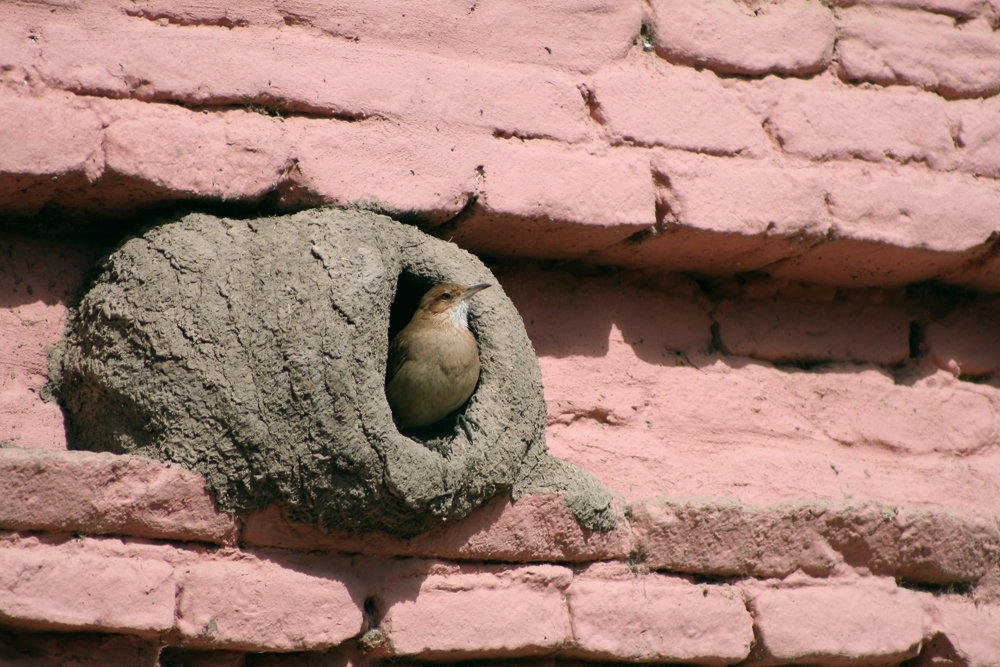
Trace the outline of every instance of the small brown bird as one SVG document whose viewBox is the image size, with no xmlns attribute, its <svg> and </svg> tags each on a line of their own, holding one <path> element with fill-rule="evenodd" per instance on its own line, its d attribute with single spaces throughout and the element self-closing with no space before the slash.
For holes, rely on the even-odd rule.
<svg viewBox="0 0 1000 667">
<path fill-rule="evenodd" d="M 468 327 L 468 299 L 491 285 L 479 284 L 468 287 L 453 283 L 436 285 L 423 296 L 411 321 L 393 339 L 389 347 L 386 393 L 396 423 L 402 429 L 429 425 L 446 417 L 466 402 L 475 389 L 480 373 L 480 365 L 478 343 Z"/>
</svg>

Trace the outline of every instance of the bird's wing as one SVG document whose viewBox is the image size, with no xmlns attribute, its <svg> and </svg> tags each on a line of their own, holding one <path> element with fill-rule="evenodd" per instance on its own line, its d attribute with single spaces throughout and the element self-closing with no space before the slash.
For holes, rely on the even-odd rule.
<svg viewBox="0 0 1000 667">
<path fill-rule="evenodd" d="M 391 342 L 389 347 L 386 380 L 387 383 L 393 379 L 409 358 L 408 350 L 409 346 L 402 341 L 406 338 L 398 335 Z"/>
</svg>

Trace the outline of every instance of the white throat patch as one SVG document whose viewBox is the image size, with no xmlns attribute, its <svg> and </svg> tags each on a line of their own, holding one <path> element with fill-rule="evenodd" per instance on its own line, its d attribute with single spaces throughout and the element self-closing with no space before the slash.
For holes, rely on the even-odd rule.
<svg viewBox="0 0 1000 667">
<path fill-rule="evenodd" d="M 457 327 L 468 329 L 468 314 L 469 306 L 468 302 L 463 300 L 455 307 L 451 310 L 449 315 L 452 323 Z"/>
</svg>

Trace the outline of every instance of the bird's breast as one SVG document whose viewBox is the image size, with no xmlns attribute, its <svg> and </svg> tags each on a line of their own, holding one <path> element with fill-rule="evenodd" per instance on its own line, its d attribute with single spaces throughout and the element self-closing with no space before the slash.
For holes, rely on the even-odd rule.
<svg viewBox="0 0 1000 667">
<path fill-rule="evenodd" d="M 386 390 L 388 400 L 400 427 L 422 426 L 439 421 L 463 404 L 471 395 L 478 381 L 480 370 L 478 345 L 474 336 L 467 328 L 455 326 L 448 320 L 440 324 L 425 323 L 421 326 L 408 326 L 397 336 L 401 339 L 393 344 L 395 353 L 403 355 L 404 360 L 387 383 Z M 390 358 L 390 369 L 395 365 Z"/>
</svg>

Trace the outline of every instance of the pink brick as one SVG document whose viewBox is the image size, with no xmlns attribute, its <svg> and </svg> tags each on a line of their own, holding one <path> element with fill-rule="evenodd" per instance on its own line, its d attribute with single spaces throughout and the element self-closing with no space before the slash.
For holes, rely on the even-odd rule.
<svg viewBox="0 0 1000 667">
<path fill-rule="evenodd" d="M 90 633 L 29 632 L 22 630 L 0 631 L 0 655 L 3 659 L 4 667 L 78 667 L 82 665 L 99 665 L 111 667 L 159 667 L 162 663 L 158 660 L 161 650 L 158 639 L 145 639 L 133 636 Z M 208 667 L 206 664 L 190 667 Z"/>
<path fill-rule="evenodd" d="M 974 309 L 963 309 L 942 321 L 927 324 L 924 341 L 927 352 L 940 369 L 970 377 L 984 376 L 995 372 L 1000 365 L 1000 311 L 995 303 L 993 308 L 978 306 Z"/>
<path fill-rule="evenodd" d="M 553 69 L 532 65 L 482 63 L 474 67 L 464 60 L 338 39 L 309 30 L 249 26 L 235 30 L 214 26 L 184 26 L 97 10 L 45 14 L 44 59 L 25 46 L 14 55 L 24 66 L 35 67 L 49 84 L 77 92 L 149 100 L 181 100 L 194 104 L 241 104 L 270 101 L 276 109 L 355 118 L 377 118 L 437 125 L 465 126 L 521 136 L 545 136 L 571 142 L 587 140 L 592 134 L 585 104 L 573 76 Z M 24 8 L 11 18 L 26 25 L 37 20 L 38 10 Z M 78 40 L 79 31 L 87 30 L 88 40 Z"/>
<path fill-rule="evenodd" d="M 194 646 L 221 647 L 260 651 L 318 650 L 334 646 L 359 633 L 363 623 L 361 609 L 344 582 L 327 572 L 291 565 L 285 567 L 278 558 L 268 560 L 203 563 L 178 570 L 177 627 L 186 643 Z"/>
<path fill-rule="evenodd" d="M 764 152 L 764 134 L 761 128 L 761 119 L 743 103 L 738 90 L 728 87 L 711 71 L 698 72 L 686 67 L 672 66 L 648 55 L 634 55 L 621 64 L 604 68 L 595 76 L 593 98 L 600 116 L 614 136 L 642 145 L 667 147 L 720 155 L 758 155 Z"/>
<path fill-rule="evenodd" d="M 684 579 L 654 574 L 632 574 L 625 565 L 615 566 L 594 565 L 575 579 L 567 594 L 572 620 L 576 652 L 593 659 L 694 663 L 699 664 L 734 664 L 746 658 L 754 641 L 753 624 L 739 590 L 723 585 L 695 585 Z"/>
<path fill-rule="evenodd" d="M 830 4 L 839 7 L 851 7 L 857 5 L 876 7 L 896 7 L 919 10 L 968 19 L 972 19 L 982 16 L 989 16 L 996 5 L 994 0 L 837 0 L 832 0 Z"/>
<path fill-rule="evenodd" d="M 955 174 L 935 174 L 914 167 L 850 165 L 826 166 L 819 172 L 827 192 L 827 203 L 832 222 L 829 241 L 817 244 L 782 263 L 768 268 L 768 273 L 773 277 L 858 287 L 899 286 L 958 272 L 988 251 L 987 243 L 997 228 L 994 212 L 1000 204 L 1000 188 L 994 181 Z M 967 280 L 982 280 L 982 276 L 973 274 Z"/>
<path fill-rule="evenodd" d="M 1000 544 L 1000 532 L 991 514 L 958 512 L 942 507 L 899 508 L 872 502 L 842 501 L 810 502 L 788 502 L 770 505 L 746 505 L 725 498 L 661 498 L 643 500 L 629 506 L 637 551 L 645 556 L 644 564 L 655 569 L 717 575 L 745 575 L 783 578 L 798 570 L 817 576 L 827 576 L 841 563 L 914 582 L 947 583 L 977 581 L 995 569 L 994 559 Z"/>
<path fill-rule="evenodd" d="M 601 149 L 595 155 L 582 148 L 574 148 L 547 141 L 526 142 L 498 140 L 488 147 L 480 185 L 482 192 L 475 211 L 469 216 L 456 221 L 455 230 L 445 236 L 471 251 L 497 255 L 558 258 L 577 257 L 597 248 L 605 247 L 655 223 L 655 204 L 647 154 L 633 149 Z M 525 233 L 531 236 L 532 244 L 524 244 Z"/>
<path fill-rule="evenodd" d="M 33 550 L 15 549 L 0 549 L 0 616 L 6 623 L 39 628 L 95 630 L 140 634 L 162 633 L 170 629 L 174 622 L 174 572 L 172 567 L 163 562 L 122 558 L 96 558 L 50 547 L 41 547 Z"/>
<path fill-rule="evenodd" d="M 1000 248 L 993 242 L 988 242 L 981 247 L 981 252 L 973 254 L 965 261 L 940 277 L 943 283 L 964 287 L 986 293 L 995 293 L 1000 292 Z"/>
<path fill-rule="evenodd" d="M 859 158 L 875 162 L 890 160 L 902 162 L 925 161 L 934 169 L 942 170 L 954 168 L 958 158 L 951 134 L 943 100 L 933 94 L 897 87 L 881 90 L 867 90 L 835 87 L 824 76 L 808 82 L 789 82 L 768 120 L 771 131 L 785 151 L 814 160 Z"/>
<path fill-rule="evenodd" d="M 33 97 L 26 89 L 23 95 L 14 95 L 12 87 L 0 86 L 0 117 L 5 119 L 0 125 L 0 205 L 6 213 L 21 216 L 36 215 L 55 194 L 63 191 L 84 192 L 104 173 L 104 153 L 101 146 L 101 120 L 88 107 L 88 101 L 63 93 L 50 93 Z M 0 76 L 5 63 L 0 53 Z M 23 137 L 31 137 L 32 141 L 25 141 Z M 25 37 L 17 35 L 19 42 Z"/>
<path fill-rule="evenodd" d="M 560 495 L 526 495 L 514 502 L 500 497 L 455 525 L 445 525 L 405 541 L 382 533 L 355 535 L 344 533 L 324 533 L 316 528 L 286 521 L 277 507 L 249 516 L 245 523 L 241 541 L 247 544 L 302 550 L 321 550 L 393 556 L 434 557 L 463 560 L 530 562 L 542 561 L 575 562 L 626 558 L 630 550 L 631 542 L 627 522 L 620 516 L 618 529 L 607 533 L 592 532 L 581 528 Z"/>
<path fill-rule="evenodd" d="M 836 30 L 831 11 L 818 2 L 802 0 L 780 3 L 763 3 L 753 6 L 726 0 L 655 0 L 650 4 L 656 18 L 654 34 L 657 51 L 669 60 L 693 66 L 703 66 L 717 71 L 756 75 L 774 72 L 799 75 L 817 72 L 826 68 L 832 57 Z"/>
<path fill-rule="evenodd" d="M 569 617 L 565 602 L 565 591 L 573 578 L 570 569 L 553 565 L 534 565 L 516 568 L 435 566 L 430 571 L 392 579 L 386 583 L 377 603 L 385 613 L 380 625 L 388 634 L 393 652 L 398 655 L 417 655 L 430 660 L 449 657 L 499 655 L 513 657 L 561 647 L 571 639 Z"/>
<path fill-rule="evenodd" d="M 292 167 L 287 134 L 280 120 L 247 111 L 232 111 L 216 113 L 196 113 L 177 106 L 122 101 L 102 104 L 99 108 L 111 119 L 103 137 L 109 171 L 179 193 L 225 199 L 255 199 L 274 189 Z"/>
<path fill-rule="evenodd" d="M 935 174 L 916 168 L 908 169 L 892 166 L 885 168 L 857 165 L 834 165 L 824 174 L 835 237 L 879 242 L 902 248 L 915 248 L 948 253 L 958 253 L 972 249 L 986 241 L 999 228 L 995 213 L 1000 204 L 1000 186 L 997 182 L 956 174 Z"/>
<path fill-rule="evenodd" d="M 595 350 L 606 351 L 611 326 L 619 327 L 625 339 L 641 357 L 655 364 L 677 351 L 695 347 L 708 347 L 711 339 L 710 328 L 712 323 L 705 305 L 697 302 L 696 297 L 700 290 L 693 281 L 679 277 L 652 285 L 635 283 L 626 278 L 574 276 L 567 272 L 520 266 L 506 270 L 498 276 L 503 288 L 522 314 L 527 332 L 539 357 L 589 355 Z M 561 411 L 554 403 L 549 403 L 549 419 L 556 419 Z"/>
<path fill-rule="evenodd" d="M 958 119 L 957 141 L 961 147 L 960 152 L 960 169 L 974 174 L 996 178 L 1000 177 L 1000 98 L 995 97 L 987 99 L 953 102 L 954 114 Z"/>
<path fill-rule="evenodd" d="M 669 210 L 665 233 L 648 237 L 637 243 L 622 243 L 599 252 L 594 258 L 595 262 L 673 271 L 693 271 L 712 274 L 731 270 L 748 271 L 758 269 L 801 252 L 804 239 L 826 233 L 831 223 L 824 204 L 825 188 L 819 173 L 809 168 L 785 168 L 761 161 L 693 155 L 675 151 L 656 151 L 650 163 L 663 184 L 658 195 Z"/>
<path fill-rule="evenodd" d="M 877 13 L 857 7 L 839 12 L 837 49 L 839 66 L 842 74 L 848 80 L 870 81 L 884 85 L 900 83 L 935 91 L 949 98 L 989 96 L 1000 90 L 1000 39 L 985 21 L 964 25 L 960 30 L 952 17 L 921 12 L 881 9 Z"/>
<path fill-rule="evenodd" d="M 938 252 L 912 247 L 901 248 L 881 241 L 869 241 L 846 238 L 807 246 L 794 256 L 768 267 L 767 272 L 771 277 L 814 282 L 854 288 L 898 288 L 910 283 L 928 280 L 957 271 L 980 253 L 975 248 L 963 253 Z"/>
<path fill-rule="evenodd" d="M 708 231 L 741 234 L 746 236 L 767 235 L 824 234 L 830 225 L 824 204 L 824 184 L 821 176 L 811 169 L 779 167 L 762 161 L 702 156 L 663 151 L 655 153 L 651 161 L 654 170 L 664 178 L 671 193 L 670 204 L 677 223 Z"/>
<path fill-rule="evenodd" d="M 744 584 L 764 653 L 778 662 L 804 662 L 815 663 L 831 660 L 861 660 L 873 662 L 896 662 L 917 655 L 923 636 L 923 611 L 919 597 L 915 593 L 897 588 L 891 579 L 864 578 L 838 583 L 818 580 L 773 588 L 765 585 Z"/>
<path fill-rule="evenodd" d="M 995 450 L 998 396 L 996 387 L 957 380 L 949 373 L 926 367 L 894 376 L 880 368 L 838 363 L 813 372 L 773 368 L 770 363 L 709 354 L 692 347 L 668 356 L 647 356 L 642 346 L 624 340 L 622 329 L 605 319 L 609 331 L 600 338 L 585 331 L 582 345 L 575 330 L 549 327 L 531 334 L 549 340 L 540 361 L 550 416 L 546 442 L 554 456 L 592 471 L 607 487 L 624 494 L 628 502 L 661 495 L 686 496 L 724 495 L 759 504 L 801 499 L 870 498 L 896 504 L 935 504 L 1000 514 L 1000 456 Z M 638 314 L 648 305 L 622 291 L 619 299 Z M 527 325 L 536 318 L 534 311 L 521 311 Z M 657 320 L 669 314 L 651 310 Z"/>
<path fill-rule="evenodd" d="M 0 450 L 0 496 L 8 498 L 0 508 L 0 526 L 20 530 L 70 531 L 93 534 L 115 534 L 167 539 L 195 540 L 219 543 L 234 542 L 237 524 L 233 518 L 217 511 L 200 474 L 137 457 L 85 452 L 55 452 L 8 448 Z"/>
<path fill-rule="evenodd" d="M 345 123 L 314 119 L 290 118 L 284 124 L 290 145 L 287 149 L 295 161 L 295 169 L 290 175 L 291 180 L 328 202 L 344 205 L 360 200 L 377 200 L 383 205 L 398 211 L 416 211 L 426 220 L 439 223 L 457 214 L 478 190 L 477 167 L 484 164 L 484 153 L 493 139 L 453 128 L 444 133 L 422 126 L 417 127 L 372 121 Z"/>
<path fill-rule="evenodd" d="M 60 177 L 75 172 L 83 173 L 90 181 L 100 177 L 104 169 L 104 157 L 101 145 L 102 124 L 97 114 L 90 109 L 88 101 L 65 93 L 53 92 L 37 96 L 28 94 L 14 95 L 9 88 L 0 88 L 0 116 L 5 120 L 0 126 L 0 171 L 6 180 L 11 178 L 5 174 Z"/>
<path fill-rule="evenodd" d="M 928 625 L 927 634 L 939 633 L 947 639 L 950 650 L 947 651 L 953 658 L 970 667 L 991 667 L 997 664 L 1000 653 L 1000 607 L 994 604 L 983 604 L 978 601 L 957 595 L 923 597 L 924 604 L 928 617 Z"/>
<path fill-rule="evenodd" d="M 901 309 L 892 309 L 877 303 L 841 301 L 822 303 L 727 301 L 720 304 L 712 314 L 719 325 L 719 336 L 724 353 L 778 362 L 801 361 L 859 361 L 885 365 L 899 364 L 909 357 L 909 314 Z M 845 322 L 851 322 L 851 327 L 844 327 Z"/>
<path fill-rule="evenodd" d="M 417 6 L 401 0 L 371 3 L 360 0 L 338 0 L 322 2 L 284 1 L 280 3 L 249 1 L 234 7 L 215 0 L 196 2 L 147 1 L 124 5 L 127 13 L 153 22 L 163 19 L 182 25 L 260 26 L 279 27 L 286 23 L 302 30 L 316 28 L 333 37 L 452 56 L 537 64 L 575 70 L 591 71 L 602 64 L 620 58 L 631 45 L 641 23 L 641 8 L 633 3 L 592 2 L 585 0 L 548 4 L 527 5 L 511 1 L 476 5 L 473 11 L 465 1 L 448 0 Z"/>
<path fill-rule="evenodd" d="M 4 271 L 0 271 L 0 294 L 4 294 L 4 308 L 0 309 L 0 441 L 17 447 L 66 450 L 66 431 L 62 413 L 56 403 L 44 401 L 41 396 L 48 373 L 48 351 L 63 336 L 68 296 L 79 287 L 100 251 L 91 243 L 59 243 L 0 234 L 0 248 L 5 248 Z"/>
<path fill-rule="evenodd" d="M 509 0 L 472 6 L 463 0 L 453 0 L 417 5 L 400 0 L 372 3 L 361 0 L 339 0 L 327 2 L 285 1 L 276 6 L 275 13 L 293 22 L 317 27 L 331 35 L 357 39 L 364 43 L 376 43 L 458 57 L 536 64 L 575 70 L 591 71 L 603 64 L 621 58 L 632 44 L 641 22 L 641 8 L 633 3 L 579 0 L 556 3 L 527 4 Z M 155 3 L 168 11 L 174 2 Z"/>
</svg>

